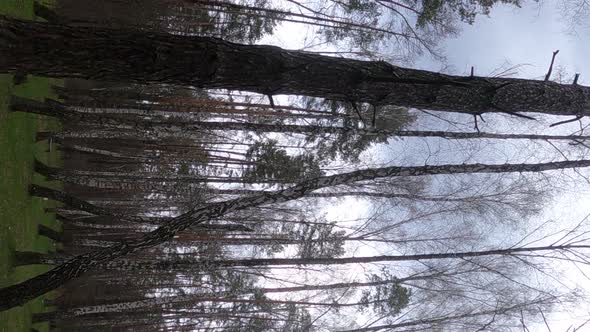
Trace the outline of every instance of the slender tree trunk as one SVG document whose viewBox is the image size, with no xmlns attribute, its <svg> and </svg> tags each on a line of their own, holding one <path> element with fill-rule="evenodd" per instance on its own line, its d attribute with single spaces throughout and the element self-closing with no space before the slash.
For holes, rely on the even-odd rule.
<svg viewBox="0 0 590 332">
<path fill-rule="evenodd" d="M 42 236 L 44 236 L 54 241 L 58 242 L 62 242 L 64 241 L 64 237 L 62 233 L 55 230 L 51 228 L 41 224 L 39 224 L 38 227 L 38 234 Z"/>
<path fill-rule="evenodd" d="M 577 85 L 568 85 L 545 81 L 505 78 L 479 77 L 462 77 L 399 67 L 380 61 L 363 61 L 333 57 L 298 51 L 288 51 L 273 46 L 233 44 L 216 38 L 170 35 L 141 31 L 63 26 L 49 23 L 31 22 L 2 18 L 0 22 L 0 72 L 23 72 L 54 77 L 75 77 L 91 79 L 145 83 L 150 82 L 181 84 L 207 88 L 219 88 L 248 91 L 264 94 L 304 95 L 346 101 L 366 102 L 376 105 L 393 105 L 443 111 L 465 112 L 475 115 L 487 112 L 500 112 L 514 114 L 518 112 L 538 112 L 548 114 L 582 116 L 590 114 L 590 88 Z"/>
<path fill-rule="evenodd" d="M 219 177 L 192 175 L 185 175 L 163 174 L 143 172 L 118 172 L 72 170 L 56 168 L 48 166 L 35 159 L 35 170 L 49 179 L 69 183 L 80 184 L 94 187 L 97 186 L 101 187 L 109 183 L 115 188 L 125 187 L 158 186 L 164 186 L 159 183 L 174 182 L 188 184 L 221 183 L 239 183 L 246 184 L 255 183 L 278 184 L 289 184 L 293 182 L 271 179 L 247 179 L 240 177 Z"/>
<path fill-rule="evenodd" d="M 38 1 L 34 1 L 34 11 L 35 15 L 44 19 L 49 22 L 55 23 L 59 23 L 65 21 L 62 17 L 61 17 L 52 9 L 42 4 Z"/>
<path fill-rule="evenodd" d="M 56 258 L 55 256 L 49 255 L 45 253 L 25 251 L 16 251 L 14 254 L 13 266 L 20 266 L 36 264 L 45 264 L 51 260 Z M 60 260 L 61 263 L 66 260 Z"/>
<path fill-rule="evenodd" d="M 239 299 L 219 299 L 205 298 L 200 295 L 188 295 L 184 296 L 164 297 L 134 301 L 83 307 L 70 309 L 60 312 L 54 312 L 38 314 L 38 317 L 43 317 L 43 321 L 52 319 L 74 317 L 98 313 L 117 312 L 146 308 L 168 304 L 188 302 L 201 302 L 205 301 L 222 302 L 239 302 Z M 391 284 L 398 284 L 410 281 L 421 280 L 446 275 L 443 273 L 436 273 L 431 275 L 415 276 L 398 279 L 367 282 L 354 282 L 299 286 L 293 287 L 269 288 L 264 288 L 248 290 L 242 294 L 251 293 L 255 291 L 261 292 L 266 294 L 273 293 L 288 293 L 300 291 L 307 291 L 330 290 L 343 288 L 370 287 Z M 324 305 L 347 306 L 358 305 L 358 303 L 344 304 L 299 302 L 287 301 L 274 301 L 271 303 L 293 304 Z"/>
<path fill-rule="evenodd" d="M 479 195 L 461 197 L 437 196 L 429 196 L 413 194 L 406 194 L 386 192 L 358 191 L 343 191 L 341 192 L 334 192 L 312 193 L 306 195 L 305 198 L 339 198 L 351 196 L 378 198 L 394 198 L 435 202 L 454 202 L 458 203 L 463 202 L 467 202 L 492 201 L 499 196 L 499 194 Z M 238 189 L 216 189 L 210 188 L 209 191 L 216 194 L 237 195 L 250 195 L 259 194 L 266 191 L 262 190 Z"/>
<path fill-rule="evenodd" d="M 38 197 L 42 197 L 55 200 L 73 208 L 93 214 L 97 216 L 106 216 L 123 221 L 128 221 L 134 223 L 157 224 L 161 224 L 166 222 L 171 218 L 144 218 L 136 216 L 117 214 L 106 209 L 77 198 L 62 191 L 33 184 L 32 183 L 29 190 L 30 194 Z M 202 224 L 198 225 L 194 225 L 193 229 L 206 230 L 226 231 L 231 232 L 253 232 L 254 230 L 244 225 L 236 224 Z"/>
<path fill-rule="evenodd" d="M 243 267 L 260 266 L 280 266 L 303 265 L 329 265 L 358 264 L 380 262 L 407 261 L 432 260 L 443 259 L 460 259 L 476 257 L 500 255 L 515 255 L 519 253 L 539 252 L 548 251 L 564 251 L 577 249 L 590 248 L 590 245 L 565 245 L 561 246 L 526 247 L 478 251 L 443 253 L 436 253 L 409 255 L 388 255 L 364 257 L 324 258 L 273 258 L 251 259 L 223 260 L 218 260 L 198 261 L 194 263 L 196 266 L 201 265 L 213 267 L 230 267 L 239 266 Z"/>
<path fill-rule="evenodd" d="M 549 170 L 584 167 L 590 166 L 590 160 L 579 160 L 532 164 L 507 164 L 497 165 L 471 164 L 407 167 L 390 167 L 360 170 L 336 175 L 320 177 L 304 181 L 287 189 L 229 200 L 200 206 L 172 219 L 167 223 L 155 230 L 133 240 L 125 241 L 109 247 L 93 251 L 79 256 L 47 272 L 15 285 L 0 289 L 0 310 L 4 310 L 20 305 L 62 285 L 68 281 L 81 275 L 92 268 L 120 257 L 151 247 L 164 243 L 175 237 L 176 233 L 196 224 L 200 224 L 208 220 L 220 217 L 228 213 L 262 205 L 284 202 L 300 198 L 313 191 L 322 188 L 385 177 L 400 176 L 412 176 L 448 174 L 521 172 L 539 172 Z"/>
<path fill-rule="evenodd" d="M 42 321 L 69 318 L 100 313 L 115 313 L 155 307 L 157 306 L 188 303 L 200 303 L 204 302 L 225 303 L 240 303 L 264 305 L 271 305 L 282 304 L 289 305 L 322 306 L 337 307 L 341 308 L 361 305 L 361 303 L 334 303 L 284 300 L 276 300 L 268 299 L 264 300 L 232 298 L 231 296 L 225 297 L 212 297 L 205 295 L 188 295 L 184 296 L 168 296 L 136 301 L 81 307 L 65 311 L 58 311 L 36 314 L 33 321 Z M 384 300 L 379 301 L 369 303 L 383 302 Z"/>
<path fill-rule="evenodd" d="M 29 191 L 31 195 L 50 199 L 61 202 L 70 207 L 96 215 L 110 216 L 119 219 L 136 223 L 150 223 L 150 221 L 139 217 L 124 215 L 118 215 L 107 210 L 72 196 L 62 191 L 32 184 L 30 187 Z"/>
<path fill-rule="evenodd" d="M 384 325 L 378 325 L 361 328 L 343 330 L 339 330 L 339 332 L 357 332 L 388 331 L 415 326 L 423 325 L 424 326 L 416 330 L 405 330 L 408 331 L 421 331 L 430 330 L 429 325 L 432 329 L 439 324 L 451 321 L 457 321 L 462 319 L 482 316 L 499 315 L 514 311 L 519 311 L 525 308 L 536 306 L 543 304 L 544 299 L 540 299 L 526 303 L 490 310 L 485 310 L 466 313 L 465 314 L 451 315 L 422 319 L 412 320 L 404 322 Z"/>
<path fill-rule="evenodd" d="M 446 174 L 522 172 L 538 172 L 558 169 L 584 167 L 590 166 L 590 160 L 579 160 L 532 164 L 510 164 L 496 165 L 474 164 L 468 165 L 462 164 L 454 165 L 403 167 L 398 166 L 360 170 L 352 172 L 321 177 L 304 181 L 287 189 L 251 196 L 242 197 L 231 200 L 203 205 L 189 211 L 171 220 L 161 227 L 134 240 L 124 241 L 104 249 L 100 249 L 78 256 L 63 264 L 49 271 L 15 285 L 0 289 L 0 310 L 5 310 L 25 303 L 64 284 L 68 281 L 81 275 L 90 269 L 99 265 L 129 254 L 164 243 L 170 240 L 179 232 L 193 225 L 202 223 L 208 220 L 220 217 L 228 213 L 261 205 L 284 202 L 300 198 L 317 189 L 379 178 L 395 176 L 412 176 Z"/>
<path fill-rule="evenodd" d="M 137 118 L 126 118 L 110 117 L 106 114 L 83 112 L 79 112 L 55 101 L 45 103 L 20 97 L 13 96 L 11 104 L 12 110 L 79 120 L 99 124 L 106 127 L 111 126 L 117 128 L 124 124 L 141 131 L 156 131 L 156 135 L 166 133 L 172 136 L 176 133 L 193 132 L 204 130 L 233 130 L 263 132 L 313 134 L 343 134 L 376 135 L 388 137 L 434 137 L 450 139 L 479 139 L 483 138 L 494 139 L 518 139 L 541 140 L 588 140 L 590 136 L 558 135 L 528 134 L 500 134 L 484 132 L 460 132 L 438 131 L 366 129 L 358 128 L 298 125 L 253 123 L 243 122 L 190 121 L 179 123 L 173 123 L 144 120 Z M 57 134 L 66 137 L 74 137 L 78 133 L 65 131 Z"/>
</svg>

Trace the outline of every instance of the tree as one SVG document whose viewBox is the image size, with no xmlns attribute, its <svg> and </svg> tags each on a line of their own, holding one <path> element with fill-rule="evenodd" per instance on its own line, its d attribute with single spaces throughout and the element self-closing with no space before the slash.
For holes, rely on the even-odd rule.
<svg viewBox="0 0 590 332">
<path fill-rule="evenodd" d="M 425 50 L 434 56 L 438 55 L 435 47 L 440 37 L 456 32 L 456 22 L 462 21 L 472 24 L 477 14 L 487 14 L 496 3 L 519 5 L 521 0 L 503 0 L 469 1 L 465 0 L 447 1 L 434 1 L 426 0 L 416 1 L 366 0 L 344 1 L 331 0 L 323 2 L 319 1 L 305 1 L 291 0 L 270 2 L 261 1 L 183 0 L 187 3 L 193 3 L 212 12 L 234 14 L 238 17 L 272 18 L 285 23 L 305 25 L 317 44 L 329 43 L 343 50 L 338 52 L 368 56 L 375 56 L 374 50 L 380 46 L 388 49 L 387 56 L 403 57 L 415 53 L 420 53 Z M 314 46 L 304 45 L 312 50 Z"/>
<path fill-rule="evenodd" d="M 242 45 L 205 37 L 185 37 L 129 30 L 117 30 L 63 26 L 54 24 L 22 21 L 4 18 L 0 22 L 1 49 L 0 72 L 19 72 L 56 77 L 69 77 L 132 82 L 153 82 L 170 83 L 208 88 L 221 88 L 254 92 L 270 96 L 278 94 L 312 96 L 345 101 L 365 102 L 376 106 L 390 105 L 466 113 L 476 115 L 493 112 L 524 116 L 518 112 L 534 112 L 558 115 L 585 116 L 589 108 L 590 88 L 575 84 L 567 85 L 546 81 L 468 76 L 462 77 L 400 67 L 380 61 L 364 61 L 324 56 L 310 53 L 284 50 L 273 46 Z"/>
<path fill-rule="evenodd" d="M 423 27 L 427 24 L 440 20 L 450 13 L 459 16 L 459 19 L 470 24 L 474 23 L 475 17 L 478 15 L 488 15 L 492 7 L 498 2 L 511 5 L 520 6 L 521 2 L 520 0 L 495 0 L 491 1 L 487 0 L 452 0 L 448 1 L 436 0 L 421 0 L 422 8 L 417 18 L 417 26 Z"/>
<path fill-rule="evenodd" d="M 448 174 L 477 173 L 530 172 L 538 172 L 558 169 L 584 167 L 590 166 L 590 160 L 579 160 L 532 164 L 519 164 L 487 165 L 483 164 L 404 167 L 390 167 L 360 170 L 342 174 L 320 177 L 304 181 L 287 189 L 199 206 L 169 221 L 155 230 L 133 240 L 124 241 L 103 249 L 81 255 L 43 274 L 18 284 L 0 289 L 0 309 L 5 310 L 24 303 L 60 286 L 66 282 L 81 275 L 90 269 L 103 263 L 109 262 L 122 256 L 164 243 L 172 239 L 176 233 L 189 227 L 222 216 L 227 213 L 265 204 L 285 202 L 303 197 L 308 193 L 321 188 L 385 177 Z"/>
<path fill-rule="evenodd" d="M 270 140 L 265 142 L 257 142 L 252 145 L 246 153 L 246 159 L 253 162 L 249 167 L 248 165 L 243 176 L 247 179 L 257 180 L 264 179 L 271 179 L 289 182 L 297 182 L 297 180 L 321 176 L 323 172 L 321 171 L 320 166 L 314 155 L 306 153 L 301 155 L 293 156 L 289 156 L 286 150 L 277 147 L 278 142 L 275 140 Z"/>
</svg>

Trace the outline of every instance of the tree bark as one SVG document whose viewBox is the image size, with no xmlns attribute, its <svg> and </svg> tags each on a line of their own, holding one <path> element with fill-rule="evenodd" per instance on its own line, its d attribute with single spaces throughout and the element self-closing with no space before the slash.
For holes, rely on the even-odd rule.
<svg viewBox="0 0 590 332">
<path fill-rule="evenodd" d="M 100 186 L 115 188 L 127 187 L 156 186 L 165 186 L 161 183 L 169 182 L 174 182 L 188 184 L 223 183 L 244 183 L 289 184 L 293 181 L 287 182 L 277 179 L 248 179 L 241 177 L 219 177 L 192 175 L 185 175 L 163 174 L 144 172 L 125 172 L 91 171 L 62 169 L 48 166 L 37 160 L 34 161 L 35 171 L 44 176 L 49 180 L 95 187 L 102 187 Z"/>
<path fill-rule="evenodd" d="M 409 255 L 389 255 L 362 257 L 326 258 L 272 258 L 250 259 L 224 260 L 218 260 L 198 261 L 194 262 L 195 267 L 200 265 L 214 267 L 234 267 L 239 266 L 243 267 L 260 266 L 279 266 L 302 265 L 330 265 L 357 264 L 381 262 L 410 261 L 448 259 L 460 259 L 476 257 L 500 255 L 515 255 L 519 253 L 550 251 L 564 251 L 576 249 L 585 249 L 590 248 L 590 245 L 564 245 L 560 246 L 526 247 L 463 252 L 441 253 L 436 253 Z"/>
<path fill-rule="evenodd" d="M 175 303 L 189 302 L 211 301 L 211 298 L 203 298 L 203 295 L 195 294 L 181 296 L 163 297 L 133 301 L 72 308 L 63 311 L 35 314 L 36 316 L 41 317 L 45 320 L 61 319 L 65 318 L 76 317 L 92 314 L 128 311 Z M 391 284 L 403 284 L 404 282 L 428 279 L 446 275 L 443 273 L 435 273 L 430 275 L 414 276 L 399 279 L 359 282 L 334 283 L 330 284 L 312 285 L 289 287 L 252 289 L 246 290 L 242 294 L 247 294 L 257 291 L 265 294 L 274 293 L 288 293 L 300 291 L 311 291 L 330 290 L 344 288 L 368 287 Z M 234 302 L 239 301 L 239 299 L 225 298 L 226 302 Z M 357 305 L 358 303 L 352 304 L 337 304 L 334 306 L 344 306 Z M 291 301 L 276 301 L 273 303 L 296 303 Z M 318 303 L 314 303 L 310 305 L 333 305 L 335 304 Z M 228 297 L 231 296 L 235 297 L 237 294 L 227 294 Z M 219 299 L 224 294 L 217 294 Z M 224 301 L 220 299 L 216 302 Z"/>
<path fill-rule="evenodd" d="M 126 221 L 137 223 L 150 223 L 150 221 L 140 217 L 124 215 L 119 215 L 111 212 L 105 209 L 89 203 L 83 200 L 77 198 L 62 191 L 33 184 L 29 188 L 29 193 L 34 196 L 48 198 L 63 203 L 68 206 L 79 210 L 88 212 L 98 216 L 102 215 L 105 216 L 109 216 Z M 39 162 L 37 167 L 48 167 Z"/>
<path fill-rule="evenodd" d="M 500 165 L 470 164 L 406 167 L 395 166 L 382 168 L 358 170 L 352 172 L 316 178 L 304 181 L 287 189 L 203 205 L 193 209 L 177 217 L 155 230 L 133 240 L 124 241 L 112 246 L 80 255 L 53 269 L 21 283 L 0 289 L 0 310 L 6 310 L 22 304 L 58 287 L 70 280 L 79 276 L 95 266 L 112 261 L 120 257 L 170 241 L 179 232 L 195 224 L 199 224 L 232 212 L 266 204 L 280 203 L 300 198 L 317 189 L 379 178 L 397 176 L 413 176 L 447 174 L 483 173 L 524 172 L 538 172 L 557 169 L 586 167 L 590 166 L 590 160 L 579 160 L 532 164 L 504 164 Z"/>
<path fill-rule="evenodd" d="M 97 216 L 106 216 L 133 223 L 158 224 L 167 222 L 170 218 L 144 218 L 137 216 L 118 214 L 83 200 L 77 198 L 62 191 L 33 184 L 29 188 L 29 193 L 34 196 L 48 198 L 62 203 L 70 207 L 93 214 Z M 195 225 L 192 229 L 201 230 L 221 231 L 234 232 L 253 232 L 253 229 L 244 225 L 238 224 L 204 224 L 200 225 Z M 44 263 L 36 263 L 40 264 Z"/>
<path fill-rule="evenodd" d="M 469 313 L 422 319 L 412 320 L 404 322 L 384 325 L 377 325 L 345 330 L 341 330 L 338 332 L 363 332 L 386 331 L 393 331 L 397 329 L 423 325 L 423 327 L 411 330 L 405 330 L 408 331 L 423 331 L 433 329 L 440 326 L 441 323 L 480 316 L 502 315 L 511 311 L 522 310 L 527 307 L 542 303 L 542 301 L 532 301 L 531 303 L 519 304 L 503 308 L 492 310 L 469 312 Z"/>
<path fill-rule="evenodd" d="M 13 96 L 11 102 L 11 110 L 57 117 L 98 124 L 105 127 L 113 127 L 118 128 L 122 125 L 126 125 L 141 131 L 155 132 L 155 135 L 194 132 L 204 130 L 234 130 L 260 132 L 291 133 L 319 135 L 326 134 L 340 134 L 377 135 L 387 137 L 415 137 L 422 138 L 435 137 L 449 139 L 479 139 L 484 138 L 493 139 L 561 140 L 581 141 L 590 139 L 590 136 L 527 134 L 500 134 L 484 132 L 462 132 L 407 130 L 394 130 L 363 128 L 351 128 L 343 127 L 253 123 L 245 122 L 228 122 L 200 121 L 175 123 L 151 121 L 138 118 L 129 118 L 113 117 L 106 114 L 87 112 L 79 112 L 79 107 L 72 108 L 55 101 L 40 102 L 35 100 Z M 55 135 L 63 137 L 75 137 L 79 133 L 64 131 Z M 113 155 L 122 158 L 126 157 L 121 155 Z"/>
<path fill-rule="evenodd" d="M 37 264 L 46 264 L 45 261 L 52 259 L 51 255 L 45 253 L 26 251 L 16 251 L 13 255 L 14 259 L 13 260 L 13 267 L 28 265 Z"/>
<path fill-rule="evenodd" d="M 19 72 L 52 77 L 76 77 L 89 79 L 145 83 L 154 82 L 189 85 L 205 88 L 218 88 L 247 91 L 268 95 L 302 95 L 346 101 L 365 102 L 377 105 L 393 105 L 441 111 L 463 112 L 474 115 L 490 112 L 515 113 L 520 112 L 535 112 L 559 115 L 582 116 L 590 114 L 590 88 L 573 84 L 569 85 L 546 81 L 471 76 L 465 77 L 399 67 L 380 61 L 364 61 L 326 56 L 299 51 L 291 51 L 272 46 L 235 44 L 215 38 L 171 35 L 143 31 L 64 26 L 48 23 L 23 21 L 4 17 L 0 21 L 0 72 Z"/>
<path fill-rule="evenodd" d="M 44 236 L 56 242 L 64 242 L 64 238 L 63 234 L 51 228 L 41 224 L 39 224 L 38 227 L 38 234 L 42 236 Z"/>
</svg>

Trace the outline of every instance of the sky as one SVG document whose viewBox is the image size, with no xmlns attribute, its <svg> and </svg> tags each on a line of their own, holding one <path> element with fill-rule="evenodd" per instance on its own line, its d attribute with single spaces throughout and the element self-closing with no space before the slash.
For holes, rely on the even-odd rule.
<svg viewBox="0 0 590 332">
<path fill-rule="evenodd" d="M 510 76 L 526 78 L 541 79 L 546 75 L 553 51 L 559 50 L 554 67 L 554 78 L 561 72 L 563 82 L 572 82 L 575 73 L 581 73 L 579 84 L 590 85 L 590 63 L 587 59 L 590 49 L 590 29 L 577 25 L 572 30 L 572 20 L 559 9 L 560 0 L 539 3 L 530 1 L 524 3 L 521 8 L 501 5 L 494 7 L 489 16 L 478 16 L 473 25 L 463 24 L 460 32 L 455 36 L 444 39 L 440 44 L 446 56 L 446 62 L 442 63 L 425 55 L 415 60 L 411 67 L 467 76 L 473 65 L 476 75 L 489 76 L 504 68 L 515 66 L 519 69 Z M 562 157 L 557 149 L 528 144 L 510 143 L 500 147 L 491 143 L 465 160 L 465 154 L 459 151 L 461 145 L 451 145 L 445 141 L 438 145 L 423 141 L 396 142 L 369 151 L 375 163 L 392 164 L 424 164 L 428 162 L 522 162 L 534 159 L 545 159 L 554 160 Z M 588 183 L 574 181 L 550 203 L 539 221 L 556 220 L 556 227 L 565 227 L 581 220 L 590 212 L 590 191 Z M 483 131 L 516 130 L 523 130 L 553 134 L 571 133 L 580 127 L 575 123 L 548 130 L 548 125 L 556 119 L 547 119 L 534 123 L 520 121 L 502 116 L 486 116 L 487 122 L 479 124 Z M 300 27 L 284 26 L 280 32 L 264 42 L 295 50 L 301 44 L 304 36 Z M 575 315 L 587 315 L 590 308 L 581 306 L 570 313 L 555 313 L 550 315 L 552 331 L 564 331 L 576 322 Z M 575 271 L 566 271 L 565 277 L 570 285 L 576 285 L 590 290 L 590 281 Z M 414 125 L 421 128 L 452 129 L 439 121 L 424 116 Z M 465 123 L 463 130 L 473 128 L 472 119 L 468 117 L 450 115 L 451 119 Z M 446 159 L 427 159 L 433 148 Z M 335 219 L 347 217 L 334 208 L 331 213 Z M 552 176 L 571 177 L 571 173 L 552 172 Z M 533 331 L 547 331 L 544 326 L 528 326 Z M 578 331 L 590 331 L 588 326 Z M 472 147 L 464 147 L 466 151 Z"/>
<path fill-rule="evenodd" d="M 573 34 L 570 26 L 571 18 L 564 15 L 559 8 L 559 0 L 539 3 L 529 1 L 524 3 L 521 8 L 502 5 L 494 7 L 489 17 L 479 15 L 472 26 L 464 24 L 461 33 L 455 38 L 447 38 L 441 44 L 447 56 L 451 71 L 456 74 L 468 74 L 472 65 L 477 75 L 487 75 L 507 62 L 516 65 L 523 65 L 519 77 L 540 78 L 547 72 L 552 53 L 555 49 L 560 51 L 556 59 L 556 64 L 565 66 L 569 73 L 582 73 L 579 82 L 590 81 L 590 63 L 586 61 L 590 47 L 590 36 L 588 28 L 578 26 Z M 423 56 L 415 65 L 421 69 L 439 70 L 441 65 Z"/>
<path fill-rule="evenodd" d="M 559 8 L 559 1 L 546 1 L 542 4 L 527 2 L 520 8 L 505 6 L 496 6 L 488 17 L 480 16 L 472 26 L 465 25 L 458 36 L 444 40 L 441 45 L 446 53 L 448 67 L 444 70 L 454 74 L 469 74 L 472 65 L 476 75 L 486 76 L 502 67 L 520 65 L 517 77 L 542 79 L 547 72 L 552 54 L 555 50 L 559 50 L 553 71 L 561 66 L 569 74 L 564 77 L 564 82 L 572 82 L 575 73 L 581 73 L 578 83 L 586 85 L 590 82 L 590 29 L 578 26 L 572 31 L 571 21 Z M 590 197 L 587 187 L 588 183 L 583 183 L 579 186 L 559 195 L 546 210 L 541 220 L 559 220 L 559 226 L 581 220 L 590 210 Z M 583 322 L 575 317 L 590 312 L 588 306 L 573 309 L 571 313 L 553 313 L 547 318 L 552 321 L 551 325 L 552 331 L 565 331 L 573 324 Z M 564 270 L 570 282 L 586 289 L 590 289 L 589 280 L 574 271 Z M 437 71 L 442 68 L 441 64 L 423 56 L 414 65 L 419 68 Z M 558 132 L 571 132 L 574 127 L 557 128 Z M 532 330 L 547 331 L 546 327 L 542 325 L 534 326 Z M 586 326 L 578 331 L 590 331 L 590 326 Z M 545 122 L 542 130 L 547 131 Z"/>
</svg>

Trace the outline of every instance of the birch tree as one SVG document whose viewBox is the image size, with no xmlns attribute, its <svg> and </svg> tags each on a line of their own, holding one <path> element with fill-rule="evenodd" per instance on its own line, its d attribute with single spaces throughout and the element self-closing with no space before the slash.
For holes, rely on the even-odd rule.
<svg viewBox="0 0 590 332">
<path fill-rule="evenodd" d="M 5 310 L 24 303 L 60 286 L 69 280 L 81 275 L 95 266 L 143 249 L 164 243 L 173 238 L 176 233 L 193 225 L 202 223 L 208 220 L 222 216 L 227 213 L 265 204 L 285 202 L 303 197 L 308 193 L 321 188 L 385 177 L 448 174 L 477 173 L 528 172 L 539 172 L 559 169 L 585 167 L 590 166 L 590 160 L 578 160 L 533 164 L 520 164 L 486 165 L 482 164 L 405 167 L 390 167 L 360 170 L 352 172 L 316 178 L 305 181 L 286 189 L 277 191 L 199 206 L 171 220 L 166 224 L 151 232 L 134 240 L 125 241 L 106 248 L 81 255 L 47 272 L 23 282 L 0 290 L 0 309 Z"/>
</svg>

